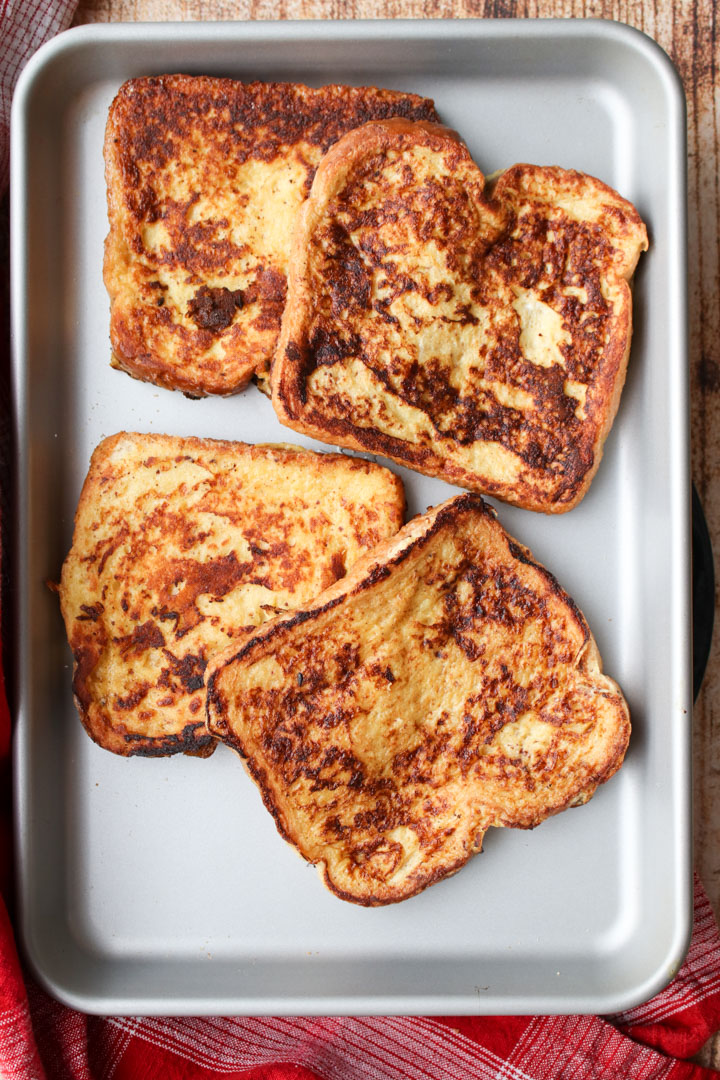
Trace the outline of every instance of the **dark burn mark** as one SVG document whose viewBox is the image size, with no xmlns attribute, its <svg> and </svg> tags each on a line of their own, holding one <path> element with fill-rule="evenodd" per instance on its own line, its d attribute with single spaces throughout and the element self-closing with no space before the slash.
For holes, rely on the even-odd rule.
<svg viewBox="0 0 720 1080">
<path fill-rule="evenodd" d="M 366 675 L 378 680 L 383 680 L 389 684 L 393 684 L 396 680 L 395 676 L 389 665 L 383 665 L 378 662 L 371 662 L 366 667 Z"/>
<path fill-rule="evenodd" d="M 155 292 L 155 305 L 158 307 L 163 307 L 165 303 L 165 298 L 164 293 L 168 291 L 168 286 L 163 284 L 158 280 L 154 280 L 147 283 L 151 289 L 160 290 L 159 294 Z"/>
<path fill-rule="evenodd" d="M 217 333 L 227 328 L 233 321 L 236 310 L 243 307 L 243 294 L 240 289 L 232 291 L 224 287 L 210 287 L 203 285 L 198 290 L 193 298 L 188 302 L 187 315 L 201 329 Z"/>
<path fill-rule="evenodd" d="M 132 203 L 134 212 L 139 220 L 152 224 L 158 221 L 162 216 L 162 212 L 156 192 L 149 186 L 144 186 L 138 190 Z M 137 176 L 137 168 L 133 172 Z M 127 176 L 130 170 L 126 170 Z"/>
<path fill-rule="evenodd" d="M 100 655 L 100 644 L 91 640 L 87 643 L 73 638 L 71 644 L 74 661 L 74 667 L 72 684 L 73 688 L 73 693 L 82 712 L 90 708 L 93 698 L 89 683 Z"/>
<path fill-rule="evenodd" d="M 364 261 L 351 242 L 343 241 L 337 248 L 337 254 L 333 256 L 334 264 L 328 276 L 330 290 L 332 315 L 336 318 L 358 310 L 363 311 L 367 310 L 370 301 L 371 285 L 370 274 Z"/>
<path fill-rule="evenodd" d="M 309 782 L 309 790 L 312 792 L 337 790 L 346 786 L 358 791 L 363 785 L 364 774 L 361 762 L 350 752 L 336 746 L 330 746 L 317 759 L 317 753 L 313 754 L 314 747 L 301 745 L 297 747 L 291 762 L 286 759 L 284 771 L 288 782 L 292 783 L 301 778 Z"/>
<path fill-rule="evenodd" d="M 349 831 L 349 827 L 343 824 L 337 815 L 330 815 L 325 822 L 323 827 L 323 831 L 328 838 L 338 840 L 343 838 Z"/>
<path fill-rule="evenodd" d="M 356 672 L 360 662 L 360 650 L 359 645 L 350 641 L 344 641 L 340 648 L 335 654 L 334 658 L 338 673 L 340 677 L 347 676 Z"/>
<path fill-rule="evenodd" d="M 151 614 L 162 621 L 174 621 L 177 623 L 180 617 L 179 611 L 171 611 L 155 607 L 151 610 Z"/>
<path fill-rule="evenodd" d="M 241 582 L 247 580 L 249 572 L 253 570 L 253 563 L 239 563 L 235 551 L 208 562 L 200 562 L 190 559 L 170 559 L 163 565 L 162 570 L 150 584 L 160 601 L 156 609 L 159 620 L 176 620 L 175 634 L 176 640 L 182 637 L 192 628 L 205 619 L 197 606 L 198 597 L 205 595 L 218 599 L 228 594 Z"/>
<path fill-rule="evenodd" d="M 159 627 L 152 620 L 148 620 L 133 629 L 131 634 L 122 636 L 117 639 L 117 643 L 124 659 L 141 654 L 147 650 L 165 646 L 165 639 Z"/>
<path fill-rule="evenodd" d="M 243 294 L 243 301 L 246 306 L 259 300 L 269 304 L 284 305 L 287 291 L 287 280 L 283 274 L 271 267 L 259 267 L 256 272 L 254 282 L 246 288 Z"/>
<path fill-rule="evenodd" d="M 501 570 L 485 571 L 476 566 L 466 566 L 458 582 L 470 586 L 470 598 L 461 600 L 457 587 L 445 594 L 444 601 L 448 637 L 452 637 L 470 660 L 477 660 L 483 653 L 483 645 L 469 635 L 478 624 L 486 626 L 493 623 L 513 634 L 531 621 L 547 620 L 547 603 L 543 597 L 523 583 L 515 573 Z"/>
<path fill-rule="evenodd" d="M 344 576 L 346 572 L 346 568 L 345 553 L 334 553 L 331 557 L 331 571 L 335 579 L 338 580 Z"/>
<path fill-rule="evenodd" d="M 315 366 L 332 365 L 362 354 L 362 340 L 359 334 L 351 334 L 344 338 L 332 327 L 317 326 L 314 330 L 309 343 L 309 349 Z M 286 355 L 290 355 L 288 351 L 292 346 L 299 355 L 297 347 L 289 344 L 286 350 Z"/>
<path fill-rule="evenodd" d="M 455 292 L 454 287 L 449 283 L 445 282 L 441 282 L 429 290 L 426 295 L 428 302 L 432 305 L 436 305 L 440 302 L 444 301 L 449 302 L 453 300 Z"/>
<path fill-rule="evenodd" d="M 398 867 L 402 860 L 404 852 L 402 844 L 397 841 L 389 841 L 385 836 L 366 842 L 355 845 L 352 854 L 353 862 L 360 868 L 363 873 L 369 873 L 382 879 L 387 879 Z"/>
<path fill-rule="evenodd" d="M 402 776 L 405 784 L 425 784 L 429 782 L 432 773 L 438 761 L 447 757 L 451 738 L 449 734 L 441 732 L 432 733 L 428 732 L 419 744 L 397 754 L 393 757 L 392 764 L 393 773 Z"/>
<path fill-rule="evenodd" d="M 473 312 L 470 304 L 457 302 L 454 311 L 454 318 L 445 320 L 450 323 L 457 323 L 461 325 L 470 325 L 475 326 L 479 324 L 479 318 Z"/>
<path fill-rule="evenodd" d="M 104 611 L 104 604 L 97 602 L 93 605 L 81 604 L 80 607 L 83 614 L 76 616 L 76 621 L 89 621 L 96 622 Z"/>
<path fill-rule="evenodd" d="M 482 694 L 470 696 L 465 703 L 473 710 L 463 716 L 463 737 L 458 753 L 459 758 L 466 766 L 476 761 L 483 748 L 491 745 L 496 735 L 505 725 L 514 721 L 527 708 L 530 697 L 529 689 L 519 685 L 505 665 L 500 665 L 500 675 L 485 681 Z"/>
<path fill-rule="evenodd" d="M 102 574 L 108 561 L 115 551 L 119 549 L 128 537 L 130 533 L 129 525 L 124 521 L 118 530 L 117 535 L 110 540 L 108 544 L 104 547 L 97 570 L 98 576 Z"/>
<path fill-rule="evenodd" d="M 123 711 L 133 711 L 147 695 L 152 686 L 148 682 L 143 682 L 136 687 L 124 697 L 117 696 L 114 703 L 116 708 Z"/>
<path fill-rule="evenodd" d="M 124 736 L 124 740 L 128 746 L 128 753 L 134 756 L 155 757 L 165 756 L 180 753 L 195 753 L 209 748 L 215 744 L 214 736 L 198 734 L 206 729 L 203 721 L 187 725 L 180 733 L 160 737 L 155 740 L 141 734 L 128 733 Z"/>
<path fill-rule="evenodd" d="M 286 358 L 292 365 L 297 366 L 300 362 L 302 358 L 302 355 L 299 348 L 295 342 L 289 341 L 286 346 L 285 351 Z"/>
<path fill-rule="evenodd" d="M 196 222 L 190 226 L 187 222 L 187 212 L 193 201 L 178 202 L 168 198 L 165 203 L 162 215 L 164 228 L 168 235 L 168 245 L 150 253 L 146 252 L 141 235 L 135 238 L 133 246 L 139 256 L 148 258 L 150 254 L 158 266 L 186 270 L 190 276 L 189 281 L 198 281 L 213 273 L 227 273 L 229 269 L 239 265 L 248 252 L 247 246 L 235 244 L 226 235 L 228 224 L 227 219 L 213 219 Z"/>
<path fill-rule="evenodd" d="M 388 308 L 392 301 L 391 297 L 380 300 L 375 300 L 372 305 L 377 314 L 386 322 L 399 327 L 400 325 L 400 320 L 395 316 L 389 312 Z"/>
<path fill-rule="evenodd" d="M 164 668 L 157 681 L 158 686 L 165 687 L 175 691 L 179 689 L 185 693 L 190 694 L 204 687 L 204 673 L 207 666 L 207 659 L 203 651 L 197 654 L 189 653 L 178 657 L 168 649 L 164 649 L 163 653 L 168 662 L 168 667 Z"/>
</svg>

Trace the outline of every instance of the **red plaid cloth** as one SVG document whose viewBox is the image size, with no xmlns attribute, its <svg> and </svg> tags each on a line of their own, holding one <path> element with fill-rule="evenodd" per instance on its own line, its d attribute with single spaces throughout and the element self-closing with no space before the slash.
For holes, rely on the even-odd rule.
<svg viewBox="0 0 720 1080">
<path fill-rule="evenodd" d="M 450 1018 L 349 1017 L 345 1018 L 152 1018 L 86 1017 L 55 1002 L 26 974 L 17 955 L 13 927 L 5 904 L 11 896 L 10 718 L 0 671 L 0 1076 L 7 1080 L 173 1080 L 237 1076 L 250 1080 L 389 1080 L 402 1077 L 411 1080 L 589 1080 L 596 1077 L 641 1080 L 707 1080 L 720 1074 L 686 1062 L 720 1026 L 720 934 L 701 884 L 696 880 L 694 933 L 687 961 L 670 987 L 647 1003 L 611 1020 L 586 1016 Z M 20 68 L 40 43 L 70 24 L 73 8 L 72 0 L 0 0 L 0 198 L 7 184 L 7 138 L 11 95 Z M 7 326 L 2 324 L 7 307 L 7 244 L 0 252 L 0 443 L 3 482 L 10 459 L 8 400 Z M 0 240 L 8 238 L 5 219 L 0 224 Z"/>
<path fill-rule="evenodd" d="M 49 38 L 70 26 L 76 5 L 76 0 L 0 0 L 0 196 L 5 191 L 8 180 L 8 170 L 10 111 L 13 92 L 20 71 L 34 51 Z"/>
</svg>

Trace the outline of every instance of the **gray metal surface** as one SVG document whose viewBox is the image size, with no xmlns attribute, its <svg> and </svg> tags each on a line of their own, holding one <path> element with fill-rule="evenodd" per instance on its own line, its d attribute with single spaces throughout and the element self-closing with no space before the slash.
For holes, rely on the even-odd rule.
<svg viewBox="0 0 720 1080">
<path fill-rule="evenodd" d="M 14 369 L 18 430 L 18 720 L 16 749 L 19 910 L 24 949 L 39 979 L 56 997 L 90 1012 L 181 1014 L 501 1013 L 612 1012 L 646 999 L 673 975 L 686 952 L 691 918 L 690 740 L 691 709 L 689 473 L 685 282 L 684 102 L 678 80 L 665 55 L 647 38 L 616 23 L 503 21 L 100 25 L 67 32 L 40 52 L 24 71 L 13 108 L 12 181 Z M 651 251 L 642 258 L 635 282 L 635 336 L 628 381 L 603 464 L 584 503 L 557 519 L 499 506 L 501 522 L 553 570 L 589 618 L 606 665 L 628 696 L 635 726 L 623 770 L 586 806 L 558 816 L 532 832 L 491 830 L 483 853 L 454 877 L 397 906 L 368 911 L 337 900 L 281 839 L 236 757 L 221 747 L 211 759 L 123 760 L 97 748 L 81 729 L 71 697 L 71 662 L 55 597 L 48 589 L 70 544 L 74 509 L 92 449 L 102 437 L 122 429 L 313 444 L 278 426 L 269 402 L 252 388 L 233 399 L 196 401 L 134 381 L 109 367 L 108 303 L 100 275 L 106 219 L 102 142 L 107 107 L 125 77 L 174 71 L 269 79 L 375 84 L 432 95 L 445 122 L 459 130 L 486 173 L 519 161 L 575 167 L 601 177 L 636 204 L 651 230 Z M 403 471 L 412 514 L 451 493 L 447 485 Z"/>
</svg>

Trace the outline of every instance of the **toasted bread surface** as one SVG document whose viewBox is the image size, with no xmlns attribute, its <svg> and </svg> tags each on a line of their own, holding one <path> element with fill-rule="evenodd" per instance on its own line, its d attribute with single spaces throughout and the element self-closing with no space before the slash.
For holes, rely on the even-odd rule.
<svg viewBox="0 0 720 1080">
<path fill-rule="evenodd" d="M 63 565 L 60 588 L 61 608 L 75 662 L 73 686 L 80 718 L 95 742 L 121 755 L 211 751 L 215 744 L 205 724 L 204 671 L 211 654 L 280 610 L 302 606 L 340 577 L 360 555 L 398 530 L 404 517 L 404 494 L 400 480 L 381 466 L 339 454 L 321 454 L 291 446 L 256 446 L 216 440 L 122 433 L 104 440 L 94 452 L 78 505 L 72 547 Z"/>
<path fill-rule="evenodd" d="M 310 196 L 298 217 L 291 258 L 287 302 L 272 371 L 273 404 L 282 423 L 330 443 L 374 451 L 423 472 L 533 510 L 559 513 L 576 505 L 588 489 L 617 409 L 626 372 L 631 336 L 631 295 L 628 282 L 647 243 L 647 230 L 633 206 L 602 182 L 580 173 L 554 167 L 515 165 L 489 185 L 457 134 L 435 124 L 392 120 L 366 124 L 334 144 L 317 169 Z"/>
<path fill-rule="evenodd" d="M 532 827 L 566 807 L 583 803 L 621 766 L 630 733 L 629 711 L 617 684 L 603 674 L 598 650 L 584 617 L 550 573 L 506 533 L 480 496 L 460 495 L 408 523 L 309 606 L 293 614 L 279 616 L 213 658 L 206 673 L 209 729 L 241 754 L 283 836 L 322 871 L 327 886 L 340 897 L 369 907 L 400 901 L 459 870 L 478 849 L 489 826 Z"/>
<path fill-rule="evenodd" d="M 434 120 L 433 103 L 417 96 L 378 89 L 335 86 L 312 89 L 299 84 L 243 83 L 228 79 L 170 75 L 129 80 L 121 87 L 110 108 L 104 143 L 110 228 L 105 247 L 104 278 L 111 300 L 111 336 L 114 365 L 141 379 L 195 396 L 236 393 L 255 373 L 267 370 L 277 338 L 286 292 L 286 271 L 295 213 L 307 196 L 315 167 L 332 143 L 352 128 L 367 121 L 395 115 Z"/>
</svg>

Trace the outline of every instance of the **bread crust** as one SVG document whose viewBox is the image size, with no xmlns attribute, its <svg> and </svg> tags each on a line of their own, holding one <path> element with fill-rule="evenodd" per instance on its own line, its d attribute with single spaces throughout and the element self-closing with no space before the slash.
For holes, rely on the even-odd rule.
<svg viewBox="0 0 720 1080">
<path fill-rule="evenodd" d="M 552 575 L 507 534 L 481 496 L 459 495 L 418 517 L 356 564 L 349 574 L 304 609 L 274 619 L 212 659 L 207 675 L 207 716 L 210 730 L 240 754 L 282 836 L 318 868 L 327 887 L 342 899 L 370 907 L 398 902 L 455 873 L 481 848 L 484 834 L 491 826 L 533 828 L 552 814 L 587 801 L 621 766 L 631 733 L 628 707 L 617 684 L 603 673 L 597 645 L 581 612 Z"/>
<path fill-rule="evenodd" d="M 379 453 L 416 470 L 532 510 L 554 513 L 570 510 L 584 497 L 599 466 L 603 447 L 618 408 L 628 362 L 632 327 L 630 280 L 641 252 L 647 248 L 647 231 L 634 207 L 601 181 L 572 170 L 518 164 L 488 184 L 457 133 L 436 124 L 389 119 L 353 130 L 330 149 L 316 172 L 310 197 L 298 215 L 289 265 L 288 296 L 271 376 L 273 405 L 280 420 L 289 427 L 332 444 Z"/>
</svg>

